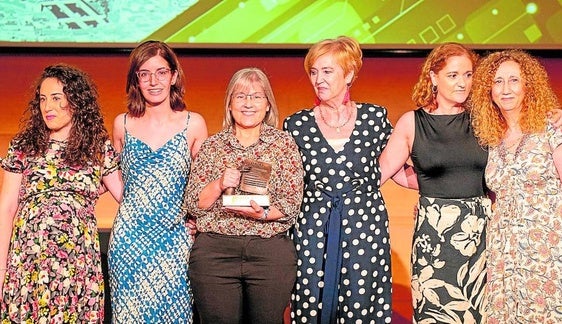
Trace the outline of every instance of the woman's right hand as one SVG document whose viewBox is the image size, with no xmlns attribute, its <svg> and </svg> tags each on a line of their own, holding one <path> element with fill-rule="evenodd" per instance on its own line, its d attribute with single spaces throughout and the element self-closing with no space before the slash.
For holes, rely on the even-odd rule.
<svg viewBox="0 0 562 324">
<path fill-rule="evenodd" d="M 220 187 L 223 192 L 229 188 L 237 188 L 240 182 L 241 173 L 238 169 L 232 168 L 226 168 L 220 180 Z"/>
</svg>

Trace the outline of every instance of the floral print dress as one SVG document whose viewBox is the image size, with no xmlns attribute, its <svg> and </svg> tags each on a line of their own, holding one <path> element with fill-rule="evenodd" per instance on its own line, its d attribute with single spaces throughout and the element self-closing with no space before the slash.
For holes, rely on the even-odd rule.
<svg viewBox="0 0 562 324">
<path fill-rule="evenodd" d="M 118 158 L 109 141 L 106 142 L 103 168 L 97 165 L 75 168 L 65 164 L 61 157 L 66 143 L 58 141 L 51 140 L 46 154 L 36 157 L 29 157 L 10 146 L 7 157 L 2 161 L 2 168 L 9 172 L 21 173 L 23 177 L 19 195 L 19 206 L 13 222 L 13 232 L 9 251 L 1 305 L 1 323 L 60 323 L 64 322 L 79 323 L 99 323 L 103 321 L 104 311 L 104 287 L 97 224 L 94 214 L 94 207 L 99 195 L 101 177 L 111 173 L 118 169 Z"/>
<path fill-rule="evenodd" d="M 492 218 L 489 222 L 487 248 L 489 252 L 488 269 L 488 305 L 489 323 L 562 323 L 562 183 L 559 177 L 552 158 L 552 151 L 562 143 L 562 131 L 554 131 L 550 126 L 545 133 L 524 136 L 518 149 L 510 153 L 501 145 L 491 148 L 486 171 L 486 182 L 496 194 L 496 203 Z"/>
<path fill-rule="evenodd" d="M 417 175 L 420 192 L 417 218 L 413 235 L 411 260 L 412 270 L 411 282 L 414 323 L 485 323 L 486 263 L 485 243 L 486 237 L 486 223 L 491 213 L 491 200 L 485 197 L 484 176 L 488 153 L 478 144 L 471 127 L 469 114 L 465 112 L 449 115 L 432 114 L 422 108 L 415 110 L 415 135 L 412 151 L 412 161 Z"/>
</svg>

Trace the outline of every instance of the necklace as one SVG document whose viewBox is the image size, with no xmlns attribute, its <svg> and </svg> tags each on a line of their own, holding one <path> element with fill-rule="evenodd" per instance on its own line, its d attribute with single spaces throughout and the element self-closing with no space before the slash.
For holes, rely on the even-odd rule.
<svg viewBox="0 0 562 324">
<path fill-rule="evenodd" d="M 323 113 L 321 108 L 319 106 L 318 108 L 320 112 L 320 117 L 323 123 L 327 126 L 331 128 L 336 130 L 337 133 L 340 133 L 342 127 L 343 127 L 350 121 L 352 113 L 350 112 L 347 117 L 345 121 L 342 124 L 338 125 L 330 125 L 326 120 Z"/>
<path fill-rule="evenodd" d="M 510 149 L 517 143 L 517 146 L 513 154 L 513 158 L 515 159 L 520 153 L 525 143 L 528 138 L 528 134 L 523 134 L 520 139 L 518 143 L 517 142 L 511 143 L 513 144 L 507 145 L 503 140 L 500 144 L 498 148 L 498 154 L 501 159 L 505 164 L 506 161 L 506 157 Z"/>
</svg>

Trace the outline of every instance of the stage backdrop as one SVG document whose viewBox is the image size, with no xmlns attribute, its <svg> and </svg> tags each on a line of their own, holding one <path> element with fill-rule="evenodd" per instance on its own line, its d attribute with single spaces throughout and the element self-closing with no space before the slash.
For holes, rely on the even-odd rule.
<svg viewBox="0 0 562 324">
<path fill-rule="evenodd" d="M 250 53 L 240 56 L 228 54 L 192 55 L 183 50 L 179 56 L 187 78 L 186 101 L 189 109 L 202 114 L 206 120 L 211 134 L 220 130 L 222 120 L 225 89 L 232 74 L 240 68 L 253 66 L 263 69 L 270 77 L 282 118 L 301 109 L 311 107 L 314 101 L 314 94 L 303 68 L 303 56 L 262 56 Z M 5 156 L 9 139 L 16 133 L 21 115 L 32 93 L 31 85 L 46 65 L 63 62 L 75 65 L 89 73 L 98 86 L 107 128 L 111 131 L 112 122 L 116 115 L 125 111 L 125 79 L 127 67 L 127 52 L 108 54 L 87 54 L 83 52 L 76 54 L 61 54 L 51 51 L 51 54 L 0 53 L 0 97 L 2 101 L 2 116 L 0 124 L 0 156 Z M 417 79 L 422 57 L 366 57 L 358 79 L 351 89 L 352 99 L 359 102 L 377 103 L 386 107 L 392 124 L 405 112 L 415 108 L 411 101 L 411 90 Z M 389 210 L 392 254 L 393 286 L 393 308 L 404 317 L 411 318 L 411 301 L 409 283 L 409 260 L 414 208 L 417 198 L 417 193 L 397 186 L 390 181 L 381 188 Z M 109 231 L 116 213 L 116 204 L 109 194 L 104 194 L 97 206 L 96 213 L 101 231 Z M 549 58 L 542 60 L 550 74 L 552 82 L 560 98 L 562 97 L 562 59 Z"/>
<path fill-rule="evenodd" d="M 480 47 L 508 45 L 529 48 L 558 48 L 562 40 L 562 2 L 553 0 L 499 0 L 477 1 L 407 0 L 395 1 L 373 0 L 268 0 L 159 0 L 121 0 L 117 1 L 99 0 L 5 1 L 0 1 L 0 47 L 3 42 L 18 46 L 48 46 L 56 44 L 69 47 L 80 46 L 119 47 L 125 44 L 135 44 L 146 39 L 159 39 L 178 47 L 251 48 L 262 47 L 291 48 L 305 47 L 322 39 L 343 35 L 353 36 L 365 46 L 386 49 L 430 47 L 437 43 L 455 41 Z"/>
</svg>

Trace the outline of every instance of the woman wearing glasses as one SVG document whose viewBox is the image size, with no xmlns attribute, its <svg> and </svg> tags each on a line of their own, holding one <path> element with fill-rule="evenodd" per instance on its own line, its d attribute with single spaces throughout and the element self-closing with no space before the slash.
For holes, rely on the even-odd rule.
<svg viewBox="0 0 562 324">
<path fill-rule="evenodd" d="M 277 323 L 282 323 L 284 309 L 288 305 L 296 274 L 296 258 L 295 247 L 287 234 L 299 212 L 302 197 L 303 175 L 301 160 L 296 144 L 289 135 L 275 128 L 278 122 L 278 111 L 270 84 L 265 74 L 257 68 L 246 68 L 235 73 L 227 89 L 223 130 L 204 142 L 192 168 L 187 193 L 188 209 L 197 219 L 198 234 L 189 261 L 194 298 L 202 323 Z M 248 179 L 252 179 L 253 165 L 271 165 L 271 173 L 261 179 L 262 187 L 266 187 L 269 204 L 259 204 L 253 199 L 247 207 L 224 207 L 221 197 L 232 188 L 235 194 L 247 194 L 240 189 L 241 174 L 246 172 Z M 251 169 L 245 168 L 244 160 L 250 160 Z"/>
<path fill-rule="evenodd" d="M 132 51 L 126 87 L 128 112 L 116 117 L 113 132 L 115 149 L 121 153 L 121 168 L 123 173 L 124 193 L 113 228 L 109 249 L 109 263 L 113 321 L 127 323 L 189 323 L 192 318 L 192 301 L 187 273 L 188 269 L 187 263 L 192 243 L 187 225 L 187 214 L 184 204 L 184 196 L 191 163 L 207 134 L 206 124 L 201 115 L 185 110 L 183 79 L 183 73 L 176 56 L 170 47 L 159 41 L 146 41 Z"/>
</svg>

